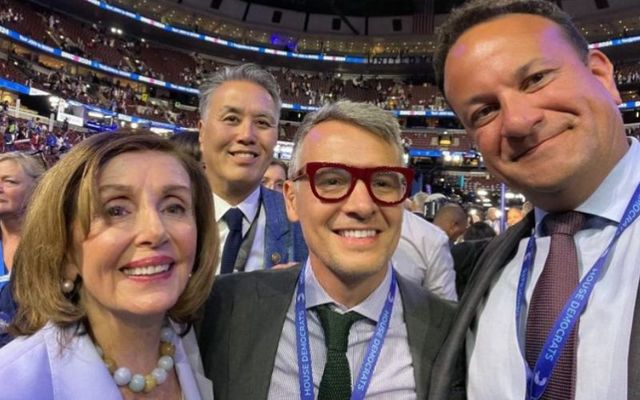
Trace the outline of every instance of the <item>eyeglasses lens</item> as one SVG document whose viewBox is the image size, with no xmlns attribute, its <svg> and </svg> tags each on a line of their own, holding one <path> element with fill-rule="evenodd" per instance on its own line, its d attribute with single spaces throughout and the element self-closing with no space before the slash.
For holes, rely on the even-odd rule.
<svg viewBox="0 0 640 400">
<path fill-rule="evenodd" d="M 322 197 L 328 199 L 337 199 L 345 196 L 351 187 L 353 178 L 350 172 L 344 169 L 335 167 L 324 167 L 316 170 L 314 182 L 317 193 Z M 371 174 L 369 183 L 371 191 L 375 197 L 379 200 L 390 203 L 399 201 L 405 194 L 407 185 L 405 177 L 402 173 L 394 171 L 387 171 L 381 170 Z"/>
</svg>

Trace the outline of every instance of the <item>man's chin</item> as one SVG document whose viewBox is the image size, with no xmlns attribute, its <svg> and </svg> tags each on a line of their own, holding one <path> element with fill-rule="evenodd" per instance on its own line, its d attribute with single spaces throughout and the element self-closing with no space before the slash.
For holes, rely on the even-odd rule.
<svg viewBox="0 0 640 400">
<path fill-rule="evenodd" d="M 381 271 L 385 270 L 387 265 L 385 262 L 382 266 L 379 262 L 375 263 L 366 263 L 359 261 L 361 262 L 347 263 L 343 263 L 340 265 L 334 267 L 334 273 L 339 276 L 342 281 L 347 284 L 358 284 L 373 278 L 381 273 Z M 379 265 L 377 266 L 372 266 L 373 265 Z"/>
</svg>

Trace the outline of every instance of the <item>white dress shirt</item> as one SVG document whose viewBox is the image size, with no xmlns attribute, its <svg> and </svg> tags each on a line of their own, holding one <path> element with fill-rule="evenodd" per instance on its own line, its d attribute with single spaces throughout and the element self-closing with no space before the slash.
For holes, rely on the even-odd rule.
<svg viewBox="0 0 640 400">
<path fill-rule="evenodd" d="M 336 303 L 319 284 L 308 261 L 305 271 L 305 290 L 308 328 L 314 388 L 314 394 L 317 398 L 320 383 L 326 361 L 326 348 L 322 326 L 316 313 L 312 308 L 322 304 L 334 304 L 334 310 L 341 313 L 354 311 L 366 317 L 354 323 L 350 330 L 346 355 L 350 366 L 352 387 L 357 378 L 364 359 L 367 347 L 372 336 L 381 311 L 384 306 L 391 282 L 391 270 L 390 266 L 383 281 L 374 292 L 361 303 L 350 309 Z M 399 400 L 416 398 L 416 389 L 412 358 L 409 347 L 406 325 L 404 321 L 401 294 L 397 286 L 391 319 L 383 346 L 366 394 L 367 400 Z M 295 292 L 286 316 L 278 346 L 269 391 L 268 399 L 300 399 L 297 356 L 295 318 Z"/>
<path fill-rule="evenodd" d="M 631 329 L 640 274 L 639 257 L 640 222 L 636 221 L 621 236 L 605 264 L 600 280 L 595 286 L 588 304 L 580 319 L 577 340 L 577 374 L 575 400 L 621 400 L 627 398 L 627 366 Z M 469 358 L 468 396 L 470 400 L 501 399 L 525 399 L 525 363 L 516 338 L 515 309 L 517 284 L 528 239 L 523 239 L 519 244 L 516 256 L 507 264 L 494 283 L 486 300 L 480 307 L 480 313 L 468 336 L 467 347 Z M 586 227 L 575 235 L 581 279 L 589 271 L 610 241 L 629 201 L 640 180 L 640 143 L 630 138 L 631 148 L 592 195 L 575 210 L 598 217 L 589 219 Z M 530 278 L 526 288 L 526 307 L 528 307 L 536 282 L 540 275 L 549 251 L 550 237 L 541 237 L 540 222 L 546 213 L 536 208 L 536 252 Z M 520 338 L 524 345 L 524 328 Z"/>
<path fill-rule="evenodd" d="M 239 208 L 243 214 L 243 237 L 247 234 L 256 216 L 258 217 L 254 239 L 251 248 L 245 267 L 246 272 L 257 270 L 264 269 L 265 230 L 266 222 L 266 212 L 260 200 L 260 186 L 250 194 L 250 195 L 235 207 Z M 220 241 L 220 254 L 221 256 L 229 231 L 228 226 L 222 217 L 232 206 L 214 193 L 213 196 L 214 202 L 215 218 L 218 226 Z M 218 262 L 217 272 L 220 273 L 220 258 Z"/>
<path fill-rule="evenodd" d="M 405 277 L 426 288 L 438 297 L 448 300 L 458 301 L 455 284 L 455 273 L 453 260 L 450 249 L 449 240 L 447 236 L 441 229 L 409 211 L 404 210 L 400 241 L 392 258 L 396 270 Z"/>
</svg>

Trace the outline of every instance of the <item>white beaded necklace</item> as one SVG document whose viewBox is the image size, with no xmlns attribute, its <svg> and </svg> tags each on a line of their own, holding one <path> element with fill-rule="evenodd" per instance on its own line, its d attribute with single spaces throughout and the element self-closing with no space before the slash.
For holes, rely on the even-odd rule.
<svg viewBox="0 0 640 400">
<path fill-rule="evenodd" d="M 161 329 L 159 355 L 157 366 L 151 373 L 145 375 L 141 374 L 132 374 L 130 369 L 126 367 L 118 367 L 113 359 L 106 356 L 99 345 L 94 344 L 97 351 L 103 360 L 117 385 L 121 387 L 127 385 L 130 390 L 135 393 L 143 392 L 148 393 L 152 391 L 156 386 L 160 385 L 166 381 L 169 373 L 174 367 L 174 363 L 175 347 L 172 342 L 175 336 L 174 330 L 170 326 L 166 326 Z"/>
</svg>

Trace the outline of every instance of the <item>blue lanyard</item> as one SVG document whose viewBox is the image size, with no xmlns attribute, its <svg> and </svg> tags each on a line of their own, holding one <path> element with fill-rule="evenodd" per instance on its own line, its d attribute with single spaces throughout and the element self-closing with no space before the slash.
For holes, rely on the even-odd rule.
<svg viewBox="0 0 640 400">
<path fill-rule="evenodd" d="M 299 275 L 296 294 L 295 313 L 296 337 L 300 398 L 304 400 L 314 400 L 314 388 L 306 311 L 305 284 L 304 280 L 306 265 L 304 265 Z M 370 339 L 365 356 L 351 395 L 351 400 L 360 400 L 364 399 L 380 354 L 389 325 L 397 286 L 395 269 L 392 269 L 391 285 L 372 338 Z"/>
<path fill-rule="evenodd" d="M 1 240 L 0 242 L 0 276 L 9 274 L 9 272 L 5 265 L 4 260 L 2 244 Z"/>
<path fill-rule="evenodd" d="M 611 250 L 624 231 L 631 225 L 640 214 L 640 185 L 638 185 L 626 209 L 613 237 L 608 245 L 593 266 L 579 283 L 570 296 L 556 320 L 543 346 L 533 369 L 525 361 L 527 377 L 527 400 L 537 400 L 541 398 L 545 390 L 554 367 L 563 350 L 567 340 L 585 308 L 595 285 L 599 280 L 605 263 Z M 520 336 L 520 331 L 524 324 L 522 313 L 525 301 L 525 290 L 530 271 L 532 267 L 536 249 L 535 235 L 532 235 L 528 242 L 519 279 L 516 300 L 516 327 Z M 522 354 L 522 345 L 519 346 Z"/>
</svg>

